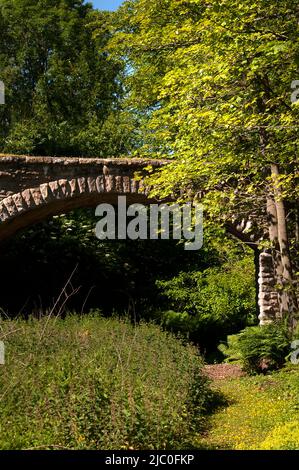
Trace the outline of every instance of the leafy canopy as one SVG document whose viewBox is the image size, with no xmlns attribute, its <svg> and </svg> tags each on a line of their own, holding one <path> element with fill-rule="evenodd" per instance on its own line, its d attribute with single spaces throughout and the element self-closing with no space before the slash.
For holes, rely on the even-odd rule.
<svg viewBox="0 0 299 470">
<path fill-rule="evenodd" d="M 123 64 L 118 60 L 111 60 L 103 49 L 110 37 L 106 25 L 110 13 L 93 11 L 91 4 L 86 4 L 81 0 L 0 0 L 0 79 L 5 83 L 6 93 L 6 105 L 0 107 L 0 151 L 48 155 L 63 154 L 111 156 L 120 153 L 127 153 L 132 144 L 129 136 L 135 126 L 129 112 L 122 112 L 120 101 L 123 94 L 123 87 L 120 79 L 123 72 Z M 94 19 L 101 25 L 101 33 L 93 40 Z"/>
<path fill-rule="evenodd" d="M 299 51 L 298 32 L 298 1 L 284 0 L 278 2 L 243 0 L 224 0 L 213 2 L 202 0 L 128 0 L 119 11 L 114 22 L 115 32 L 109 46 L 116 56 L 127 60 L 130 73 L 127 80 L 131 91 L 128 101 L 142 114 L 143 138 L 140 152 L 153 156 L 170 158 L 174 161 L 151 180 L 156 184 L 155 192 L 165 196 L 177 189 L 185 189 L 191 185 L 196 189 L 220 189 L 209 193 L 207 199 L 209 212 L 219 212 L 225 201 L 225 212 L 238 209 L 246 211 L 254 204 L 258 207 L 268 182 L 268 167 L 271 161 L 280 164 L 282 170 L 281 183 L 286 194 L 292 197 L 297 194 L 295 165 L 297 161 L 299 105 L 291 102 L 291 84 L 298 76 Z M 268 135 L 266 144 L 262 144 L 261 138 L 264 132 Z"/>
</svg>

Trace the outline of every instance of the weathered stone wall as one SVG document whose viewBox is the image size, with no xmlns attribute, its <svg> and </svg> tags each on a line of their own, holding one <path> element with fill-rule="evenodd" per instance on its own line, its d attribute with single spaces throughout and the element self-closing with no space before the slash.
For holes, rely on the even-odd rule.
<svg viewBox="0 0 299 470">
<path fill-rule="evenodd" d="M 24 156 L 0 155 L 0 200 L 26 189 L 37 187 L 42 184 L 65 179 L 70 180 L 84 176 L 86 178 L 91 177 L 95 178 L 104 174 L 105 176 L 110 175 L 112 183 L 117 176 L 127 177 L 133 179 L 136 172 L 142 171 L 144 167 L 150 165 L 156 168 L 160 167 L 165 163 L 157 160 L 137 159 L 120 159 L 76 158 L 54 157 L 38 157 Z"/>
<path fill-rule="evenodd" d="M 259 285 L 259 292 L 258 296 L 260 313 L 259 318 L 261 326 L 272 322 L 280 316 L 279 300 L 278 296 L 278 292 L 276 287 L 277 283 L 274 266 L 274 261 L 271 253 L 263 252 L 259 256 L 259 277 L 258 281 Z"/>
</svg>

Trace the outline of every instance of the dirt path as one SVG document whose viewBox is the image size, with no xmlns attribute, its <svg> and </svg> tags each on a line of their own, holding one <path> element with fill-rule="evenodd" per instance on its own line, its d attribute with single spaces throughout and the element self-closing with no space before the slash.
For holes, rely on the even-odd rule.
<svg viewBox="0 0 299 470">
<path fill-rule="evenodd" d="M 212 365 L 207 365 L 204 367 L 204 371 L 207 376 L 214 381 L 223 380 L 229 378 L 237 378 L 245 376 L 246 374 L 244 373 L 239 365 L 223 364 L 216 364 Z"/>
</svg>

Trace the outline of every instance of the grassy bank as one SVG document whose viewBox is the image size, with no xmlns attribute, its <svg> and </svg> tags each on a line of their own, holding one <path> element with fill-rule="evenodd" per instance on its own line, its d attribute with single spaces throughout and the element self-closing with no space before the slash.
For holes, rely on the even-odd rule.
<svg viewBox="0 0 299 470">
<path fill-rule="evenodd" d="M 0 369 L 0 449 L 62 448 L 73 449 L 149 449 L 182 448 L 192 446 L 194 437 L 204 421 L 203 417 L 210 392 L 201 371 L 202 363 L 195 349 L 182 343 L 153 325 L 142 325 L 135 327 L 129 323 L 94 315 L 81 317 L 70 316 L 66 320 L 56 319 L 1 321 L 0 339 L 6 343 L 6 363 Z"/>
<path fill-rule="evenodd" d="M 227 401 L 227 405 L 217 411 L 210 419 L 209 429 L 204 439 L 200 438 L 201 442 L 210 449 L 262 450 L 299 449 L 299 367 L 293 366 L 265 376 L 241 377 L 215 381 L 214 387 L 223 393 Z"/>
</svg>

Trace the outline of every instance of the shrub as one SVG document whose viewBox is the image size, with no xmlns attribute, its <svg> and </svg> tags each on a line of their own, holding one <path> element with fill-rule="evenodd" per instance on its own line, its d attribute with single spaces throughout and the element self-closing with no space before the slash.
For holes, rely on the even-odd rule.
<svg viewBox="0 0 299 470">
<path fill-rule="evenodd" d="M 206 380 L 201 372 L 202 362 L 193 346 L 184 345 L 172 336 L 161 331 L 157 326 L 142 324 L 136 327 L 127 322 L 122 322 L 115 319 L 106 320 L 95 315 L 81 317 L 69 316 L 64 320 L 56 319 L 1 321 L 0 339 L 5 337 L 6 349 L 6 365 L 1 367 L 0 386 L 1 391 L 0 410 L 0 449 L 52 448 L 83 449 L 156 449 L 188 447 L 202 422 L 207 400 L 210 395 Z"/>
<path fill-rule="evenodd" d="M 221 339 L 225 339 L 228 334 L 239 331 L 256 319 L 254 271 L 251 257 L 246 257 L 245 259 L 226 264 L 220 268 L 218 267 L 209 268 L 202 272 L 184 272 L 169 281 L 157 281 L 163 294 L 167 299 L 171 308 L 161 314 L 163 326 L 170 330 L 188 335 L 203 348 L 210 350 L 215 348 Z"/>
<path fill-rule="evenodd" d="M 227 357 L 226 362 L 240 362 L 245 370 L 249 373 L 257 373 L 280 368 L 285 363 L 286 357 L 289 353 L 291 344 L 290 333 L 286 325 L 279 323 L 275 323 L 263 326 L 248 327 L 236 335 L 228 336 L 226 345 L 221 343 L 219 350 Z"/>
<path fill-rule="evenodd" d="M 260 450 L 299 450 L 299 421 L 294 421 L 274 428 L 261 445 Z"/>
</svg>

